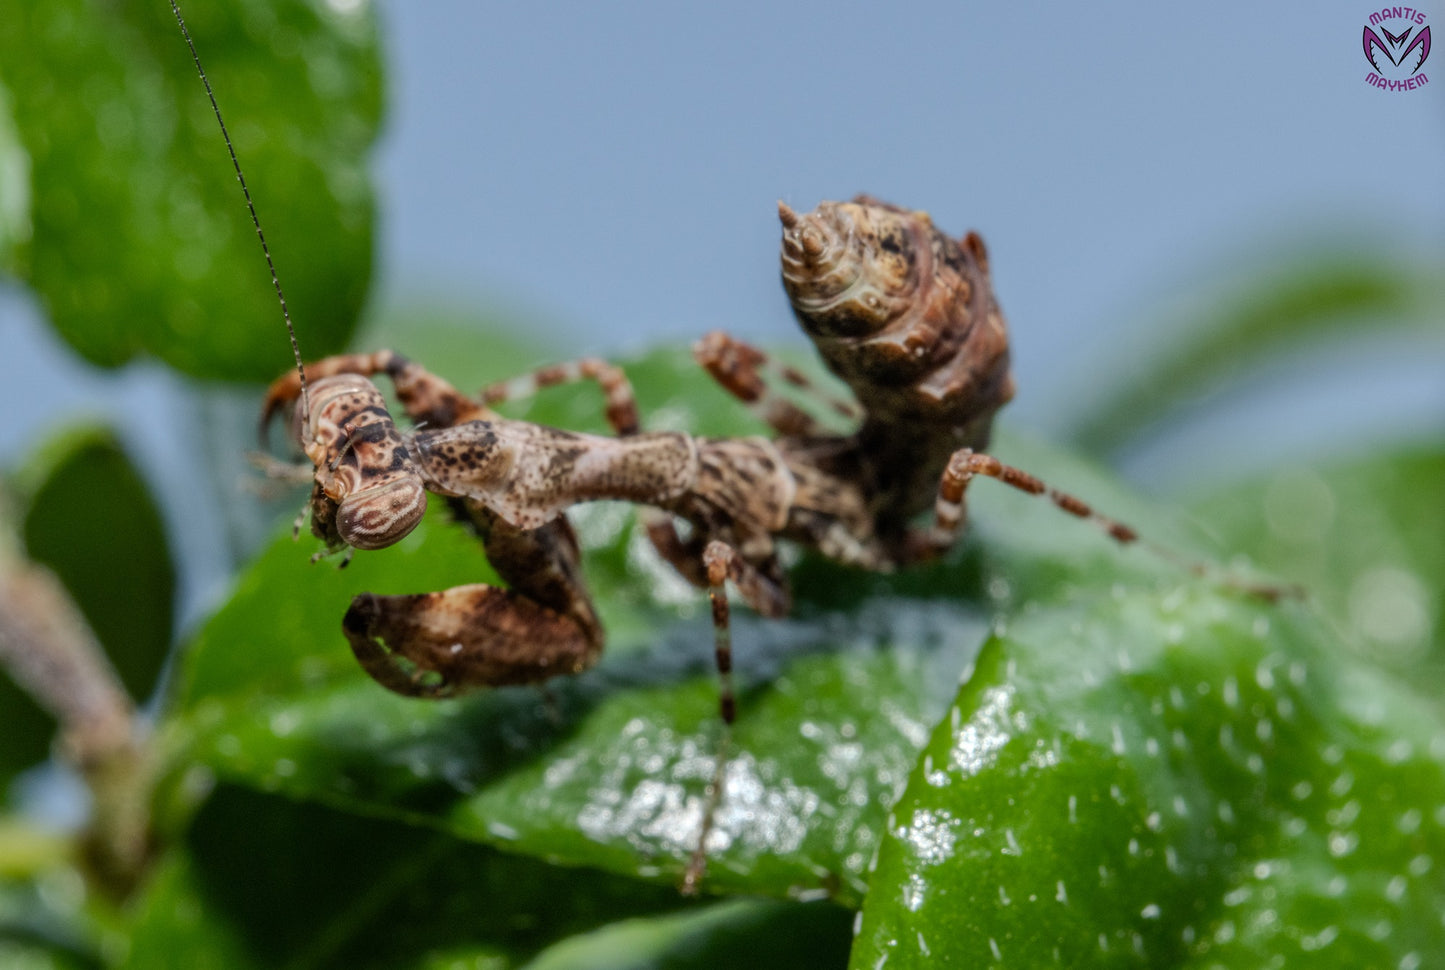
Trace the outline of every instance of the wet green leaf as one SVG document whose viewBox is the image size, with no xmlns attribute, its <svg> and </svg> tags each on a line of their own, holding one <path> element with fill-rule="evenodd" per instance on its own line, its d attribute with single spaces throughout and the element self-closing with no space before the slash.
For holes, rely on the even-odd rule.
<svg viewBox="0 0 1445 970">
<path fill-rule="evenodd" d="M 175 575 L 163 523 L 149 489 L 112 433 L 101 427 L 81 427 L 53 438 L 16 476 L 17 489 L 26 501 L 21 530 L 28 557 L 55 573 L 78 605 L 133 698 L 145 699 L 151 693 L 171 643 Z"/>
<path fill-rule="evenodd" d="M 717 703 L 707 616 L 695 591 L 681 591 L 656 563 L 630 568 L 627 560 L 643 556 L 642 538 L 620 520 L 624 510 L 608 509 L 583 525 L 584 536 L 615 538 L 587 562 L 612 636 L 606 661 L 595 671 L 553 683 L 547 697 L 532 689 L 498 690 L 458 701 L 419 703 L 387 694 L 359 672 L 340 633 L 340 616 L 356 591 L 413 591 L 488 578 L 479 552 L 460 531 L 436 515 L 395 550 L 360 558 L 344 572 L 307 564 L 307 550 L 286 540 L 265 554 L 188 654 L 175 732 L 195 757 L 229 780 L 400 818 L 427 820 L 463 837 L 546 857 L 669 882 L 676 878 L 694 840 L 718 739 Z M 951 693 L 950 686 L 981 637 L 982 625 L 966 608 L 923 601 L 886 605 L 886 589 L 856 615 L 763 623 L 742 618 L 737 631 L 742 710 L 721 827 L 731 846 L 715 856 L 713 884 L 785 893 L 826 891 L 856 901 L 883 807 L 896 795 L 917 748 Z"/>
<path fill-rule="evenodd" d="M 28 194 L 5 194 L 0 224 L 10 229 L 11 266 L 37 291 L 55 327 L 78 352 L 94 363 L 113 367 L 145 352 L 193 375 L 232 380 L 264 380 L 284 369 L 288 356 L 279 309 L 213 115 L 168 5 L 4 0 L 0 4 L 0 74 L 28 164 Z M 311 355 L 339 348 L 354 328 L 371 264 L 372 194 L 364 166 L 381 110 L 374 20 L 369 4 L 328 4 L 303 0 L 248 0 L 237 4 L 193 4 L 188 22 L 225 114 L 285 285 L 293 316 L 303 323 Z M 27 187 L 18 150 L 0 154 L 0 186 Z"/>
<path fill-rule="evenodd" d="M 357 968 L 516 967 L 560 941 L 627 919 L 623 927 L 648 928 L 652 914 L 701 914 L 715 943 L 740 926 L 799 910 L 816 929 L 810 938 L 831 932 L 834 947 L 847 942 L 847 924 L 833 911 L 831 925 L 793 903 L 721 920 L 667 888 L 585 870 L 568 870 L 458 841 L 446 834 L 233 788 L 222 788 L 207 804 L 179 846 L 169 855 L 139 902 L 126 966 L 150 968 Z M 682 920 L 696 943 L 700 932 L 695 918 Z"/>
<path fill-rule="evenodd" d="M 1244 595 L 1220 566 L 1206 566 L 1203 580 L 1147 548 L 1119 549 L 1096 525 L 1060 514 L 1051 504 L 982 481 L 968 495 L 974 525 L 959 554 L 931 568 L 882 577 L 805 558 L 792 572 L 798 604 L 790 620 L 765 622 L 742 614 L 735 629 L 741 710 L 706 882 L 709 891 L 870 902 L 869 944 L 922 930 L 930 946 L 980 944 L 1011 925 L 1009 943 L 1070 938 L 1070 954 L 1087 961 L 1103 932 L 1113 955 L 1131 961 L 1136 931 L 1146 952 L 1181 961 L 1224 933 L 1251 880 L 1284 879 L 1258 911 L 1287 893 L 1310 914 L 1338 879 L 1413 864 L 1431 853 L 1441 728 L 1424 702 L 1356 667 L 1305 605 L 1270 605 Z M 693 846 L 720 736 L 706 602 L 651 556 L 624 506 L 597 505 L 577 516 L 591 582 L 612 639 L 598 669 L 536 689 L 505 689 L 436 704 L 389 696 L 357 670 L 338 628 L 349 598 L 359 591 L 412 592 L 491 577 L 474 542 L 437 513 L 393 550 L 360 554 L 346 571 L 305 562 L 315 542 L 279 542 L 258 561 L 186 655 L 165 735 L 176 759 L 200 761 L 227 782 L 420 825 L 531 857 L 663 883 L 675 882 Z M 905 785 L 921 811 L 941 811 L 926 780 L 955 745 L 951 703 L 964 731 L 982 715 L 1022 712 L 991 766 L 945 787 L 953 816 L 988 812 L 991 842 L 946 873 L 969 902 L 914 928 L 903 892 L 922 864 L 911 857 L 912 801 L 886 822 Z M 1187 560 L 1218 558 L 1189 525 L 1138 500 L 1086 464 L 1005 434 L 995 452 L 1119 517 Z M 647 390 L 643 413 L 691 423 L 700 405 L 715 431 L 743 431 L 736 405 L 715 405 L 681 355 L 667 352 L 628 369 Z M 551 394 L 527 416 L 567 424 L 597 406 L 594 388 Z M 1054 928 L 997 897 L 1054 899 L 1060 874 L 1075 920 Z M 1407 908 L 1436 904 L 1428 873 L 1403 890 Z M 1393 841 L 1376 811 L 1423 826 Z M 1097 891 L 1101 863 L 1128 892 L 1116 899 Z M 1397 891 L 1361 876 L 1356 904 Z M 1348 860 L 1331 854 L 1332 832 L 1357 841 Z M 1016 872 L 1006 829 L 1032 852 Z M 1068 795 L 1094 813 L 1068 824 Z M 1346 765 L 1360 787 L 1331 795 Z M 1402 931 L 1386 948 L 1433 944 Z M 869 860 L 881 850 L 881 876 L 870 887 Z M 1273 954 L 1275 944 L 1256 933 L 1245 942 Z M 1295 767 L 1271 774 L 1275 753 Z"/>
<path fill-rule="evenodd" d="M 1422 446 L 1332 462 L 1316 468 L 1297 466 L 1281 468 L 1195 501 L 1194 507 L 1230 547 L 1250 555 L 1301 584 L 1315 603 L 1345 632 L 1345 640 L 1369 658 L 1431 685 L 1445 682 L 1445 532 L 1445 448 Z"/>
<path fill-rule="evenodd" d="M 1445 726 L 1423 698 L 1341 654 L 1325 624 L 1301 606 L 1266 607 L 1222 597 L 1209 589 L 1185 588 L 1163 599 L 1136 591 L 1080 598 L 1072 607 L 1024 611 L 985 647 L 975 673 L 934 735 L 890 820 L 864 913 L 852 966 L 922 967 L 940 964 L 1092 967 L 1431 966 L 1445 958 L 1445 877 L 1436 864 L 1445 851 Z"/>
<path fill-rule="evenodd" d="M 1202 393 L 1268 358 L 1350 334 L 1375 336 L 1390 331 L 1418 334 L 1438 345 L 1445 328 L 1441 308 L 1440 267 L 1382 260 L 1376 253 L 1314 253 L 1262 272 L 1232 292 L 1208 295 L 1179 322 L 1170 325 L 1171 343 L 1143 365 L 1120 371 L 1107 386 L 1091 385 L 1090 394 L 1073 403 L 1072 439 L 1087 453 L 1115 452 L 1179 407 L 1197 399 Z"/>
</svg>

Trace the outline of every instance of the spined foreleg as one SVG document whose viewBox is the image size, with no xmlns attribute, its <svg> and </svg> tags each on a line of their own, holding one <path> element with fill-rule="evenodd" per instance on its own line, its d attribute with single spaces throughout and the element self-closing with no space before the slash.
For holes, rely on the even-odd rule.
<svg viewBox="0 0 1445 970">
<path fill-rule="evenodd" d="M 557 675 L 577 673 L 593 664 L 602 647 L 575 618 L 543 606 L 513 590 L 504 590 L 479 583 L 431 593 L 386 596 L 364 593 L 355 598 L 342 624 L 353 652 L 365 670 L 382 686 L 405 696 L 433 698 L 450 697 L 476 688 L 537 683 Z"/>
<path fill-rule="evenodd" d="M 370 675 L 388 689 L 410 696 L 443 697 L 483 687 L 536 683 L 557 675 L 575 673 L 592 665 L 603 650 L 604 634 L 581 575 L 579 545 L 569 522 L 562 517 L 530 531 L 514 528 L 480 503 L 456 499 L 454 510 L 481 538 L 490 564 L 511 589 L 503 590 L 480 584 L 458 587 L 437 593 L 396 596 L 358 595 L 343 624 L 354 653 Z"/>
<path fill-rule="evenodd" d="M 558 517 L 536 523 L 537 528 L 525 529 L 508 523 L 481 502 L 453 498 L 454 511 L 479 534 L 491 564 L 510 587 L 509 591 L 476 584 L 436 593 L 387 596 L 364 594 L 356 598 L 343 626 L 353 650 L 369 674 L 389 689 L 412 696 L 446 696 L 477 687 L 538 682 L 556 674 L 576 672 L 594 662 L 602 647 L 603 634 L 580 573 L 578 544 L 568 521 Z M 469 399 L 445 381 L 395 353 L 385 350 L 370 354 L 340 355 L 306 366 L 308 385 L 339 375 L 389 375 L 399 397 L 413 421 L 445 427 L 494 416 L 481 401 Z M 268 416 L 300 395 L 300 380 L 291 373 L 271 386 L 264 411 Z M 312 501 L 319 517 L 337 511 L 331 503 Z M 349 440 L 335 452 L 329 467 L 336 465 L 353 446 Z"/>
</svg>

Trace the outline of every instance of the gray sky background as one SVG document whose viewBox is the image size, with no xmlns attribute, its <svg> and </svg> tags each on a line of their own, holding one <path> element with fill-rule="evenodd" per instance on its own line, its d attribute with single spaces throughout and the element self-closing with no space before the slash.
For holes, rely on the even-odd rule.
<svg viewBox="0 0 1445 970">
<path fill-rule="evenodd" d="M 1019 397 L 1008 413 L 1014 425 L 1057 429 L 1070 392 L 1118 371 L 1170 334 L 1143 324 L 1221 279 L 1310 241 L 1438 258 L 1445 249 L 1445 34 L 1421 91 L 1385 94 L 1368 86 L 1359 35 L 1373 5 L 1340 0 L 1194 4 L 935 3 L 487 4 L 456 1 L 384 5 L 392 110 L 376 165 L 383 201 L 379 301 L 398 302 L 420 295 L 514 307 L 547 326 L 561 355 L 622 352 L 723 327 L 765 345 L 800 341 L 777 282 L 777 197 L 801 208 L 862 190 L 930 212 L 947 231 L 981 230 L 991 249 L 997 289 L 1013 330 Z M 0 294 L 0 382 L 27 417 L 0 428 L 0 460 L 12 461 L 53 424 L 77 413 L 101 413 L 125 428 L 178 522 L 210 514 L 185 459 L 186 399 L 176 379 L 154 366 L 101 375 L 58 346 L 15 293 Z M 1267 389 L 1176 449 L 1249 436 L 1336 435 L 1359 413 L 1445 414 L 1445 368 L 1386 345 L 1374 365 L 1389 381 L 1360 382 L 1359 354 L 1321 354 L 1284 394 Z M 203 577 L 226 575 L 208 548 L 183 549 Z M 1432 23 L 1445 31 L 1445 10 L 1426 4 Z"/>
<path fill-rule="evenodd" d="M 509 295 L 541 313 L 578 351 L 607 352 L 722 327 L 762 342 L 800 341 L 777 284 L 776 197 L 801 208 L 862 190 L 929 211 L 950 232 L 978 228 L 990 244 L 998 291 L 1013 328 L 1020 390 L 1013 417 L 1044 428 L 1060 402 L 1047 389 L 1079 380 L 1078 366 L 1127 366 L 1141 315 L 1209 283 L 1208 270 L 1229 275 L 1306 241 L 1412 252 L 1445 250 L 1445 76 L 1420 91 L 1389 94 L 1368 87 L 1360 39 L 1367 3 L 1294 2 L 1190 4 L 941 3 L 882 6 L 844 3 L 604 4 L 414 4 L 389 8 L 396 108 L 378 166 L 387 192 L 383 262 L 391 289 Z"/>
</svg>

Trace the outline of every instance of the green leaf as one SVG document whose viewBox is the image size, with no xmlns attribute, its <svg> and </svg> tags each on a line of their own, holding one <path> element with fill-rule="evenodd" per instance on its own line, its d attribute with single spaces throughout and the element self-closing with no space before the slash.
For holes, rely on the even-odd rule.
<svg viewBox="0 0 1445 970">
<path fill-rule="evenodd" d="M 1436 865 L 1445 849 L 1445 728 L 1428 703 L 1377 672 L 1340 656 L 1326 626 L 1301 606 L 1268 607 L 1226 598 L 1210 589 L 1186 588 L 1164 599 L 1135 590 L 1082 597 L 1071 607 L 1023 612 L 989 643 L 890 817 L 853 954 L 853 967 L 912 967 L 945 964 L 1091 967 L 1432 966 L 1445 957 L 1445 875 Z"/>
<path fill-rule="evenodd" d="M 56 722 L 5 674 L 0 672 L 0 728 L 0 793 L 15 775 L 42 762 L 49 756 L 50 742 L 55 732 Z"/>
<path fill-rule="evenodd" d="M 1210 294 L 1191 304 L 1184 319 L 1167 327 L 1172 342 L 1141 365 L 1122 371 L 1105 386 L 1093 385 L 1073 410 L 1071 438 L 1086 453 L 1116 452 L 1178 408 L 1198 399 L 1207 391 L 1271 356 L 1353 334 L 1376 336 L 1389 331 L 1412 333 L 1437 343 L 1445 328 L 1441 310 L 1440 266 L 1385 261 L 1370 253 L 1320 253 L 1263 271 L 1227 293 Z"/>
<path fill-rule="evenodd" d="M 692 848 L 718 739 L 717 693 L 708 628 L 698 593 L 685 591 L 654 562 L 629 567 L 642 553 L 642 537 L 620 521 L 626 510 L 609 509 L 583 522 L 583 536 L 615 535 L 587 564 L 613 640 L 600 669 L 550 685 L 551 706 L 534 689 L 497 690 L 455 702 L 421 703 L 387 694 L 359 672 L 340 633 L 340 616 L 354 593 L 415 591 L 490 578 L 473 540 L 436 515 L 393 550 L 358 558 L 345 572 L 307 563 L 307 548 L 285 540 L 264 554 L 186 657 L 175 737 L 225 779 L 365 811 L 440 825 L 457 835 L 563 861 L 671 882 Z M 856 616 L 762 624 L 742 617 L 737 632 L 742 710 L 721 826 L 732 845 L 715 856 L 713 883 L 771 893 L 827 891 L 855 901 L 884 806 L 896 795 L 914 753 L 949 697 L 950 685 L 980 639 L 983 623 L 949 604 L 889 600 L 887 590 Z M 694 615 L 690 623 L 675 619 L 679 601 Z M 858 710 L 858 697 L 876 691 L 867 711 Z"/>
<path fill-rule="evenodd" d="M 1300 583 L 1316 603 L 1345 633 L 1345 640 L 1367 657 L 1423 682 L 1439 683 L 1445 667 L 1445 525 L 1445 447 L 1424 445 L 1336 461 L 1317 468 L 1284 467 L 1196 500 L 1195 512 L 1214 527 L 1228 546 L 1257 558 L 1276 572 Z"/>
<path fill-rule="evenodd" d="M 982 481 L 968 492 L 973 525 L 960 554 L 932 567 L 883 577 L 806 558 L 792 571 L 798 606 L 783 622 L 740 616 L 734 630 L 741 708 L 718 826 L 709 845 L 708 891 L 870 903 L 868 940 L 899 938 L 913 914 L 897 901 L 916 860 L 903 858 L 911 811 L 887 812 L 901 794 L 928 809 L 928 778 L 954 744 L 951 703 L 965 728 L 998 690 L 1027 722 L 1010 730 L 997 769 L 948 786 L 993 812 L 1018 840 L 1055 839 L 1029 856 L 1078 882 L 1073 940 L 1106 937 L 1129 960 L 1136 929 L 1147 951 L 1188 958 L 1182 920 L 1167 945 L 1147 907 L 1197 898 L 1212 909 L 1188 912 L 1196 940 L 1222 946 L 1227 903 L 1278 859 L 1301 908 L 1355 872 L 1415 866 L 1432 852 L 1442 726 L 1426 703 L 1357 668 L 1306 606 L 1257 602 L 1239 590 L 1241 576 L 1207 564 L 1202 579 L 1146 547 L 1119 548 L 1096 524 L 1061 514 L 1052 504 Z M 313 543 L 280 542 L 263 555 L 185 655 L 165 735 L 174 762 L 199 761 L 226 782 L 410 823 L 543 860 L 672 884 L 692 850 L 720 737 L 706 600 L 649 554 L 624 505 L 579 509 L 587 572 L 611 638 L 598 669 L 536 689 L 504 689 L 437 704 L 389 696 L 357 670 L 338 627 L 356 592 L 413 592 L 491 578 L 473 539 L 436 513 L 396 548 L 359 555 L 346 571 L 305 562 Z M 999 436 L 996 453 L 1095 504 L 1186 561 L 1218 558 L 1188 524 L 1144 504 L 1088 465 L 1011 435 Z M 645 392 L 644 414 L 728 434 L 748 428 L 675 351 L 627 368 Z M 566 424 L 599 408 L 594 388 L 548 394 L 527 416 Z M 969 885 L 971 915 L 983 886 L 996 897 L 1006 851 L 948 875 Z M 1091 811 L 1086 832 L 1047 833 L 1069 792 Z M 1121 902 L 1094 892 L 1101 852 L 1129 892 Z M 1401 892 L 1407 908 L 1432 904 L 1438 875 L 1424 873 Z M 1028 868 L 1004 891 L 1039 895 L 1043 869 Z M 973 926 L 1004 926 L 1014 911 L 997 900 Z M 1392 841 L 1376 812 L 1421 825 Z M 1332 833 L 1359 840 L 1348 860 L 1329 855 Z M 1394 888 L 1360 877 L 1360 905 Z M 1330 795 L 1344 765 L 1357 780 L 1354 791 Z M 1270 774 L 1275 753 L 1300 767 Z M 869 860 L 880 851 L 881 877 L 870 885 Z M 932 733 L 932 766 L 916 767 Z M 987 941 L 959 930 L 960 945 Z"/>
<path fill-rule="evenodd" d="M 758 970 L 769 968 L 821 968 L 846 966 L 852 916 L 845 911 L 826 903 L 799 904 L 765 900 L 737 900 L 697 910 L 615 923 L 594 932 L 561 942 L 527 965 L 527 970 L 646 970 L 650 968 L 690 968 L 746 967 Z"/>
<path fill-rule="evenodd" d="M 10 970 L 92 970 L 103 965 L 93 938 L 94 930 L 79 910 L 83 895 L 79 890 L 79 878 L 73 871 L 61 869 L 36 882 L 23 882 L 0 879 L 0 965 Z"/>
<path fill-rule="evenodd" d="M 679 898 L 673 890 L 585 870 L 567 870 L 458 841 L 445 834 L 224 786 L 209 800 L 183 840 L 163 862 L 138 905 L 129 946 L 130 966 L 151 968 L 207 966 L 217 968 L 364 968 L 515 967 L 560 940 L 604 926 L 619 918 L 640 919 L 654 913 L 708 912 Z"/>
<path fill-rule="evenodd" d="M 10 274 L 18 272 L 20 253 L 31 238 L 29 157 L 23 146 L 13 109 L 13 96 L 4 85 L 0 83 L 0 270 Z"/>
<path fill-rule="evenodd" d="M 18 491 L 27 499 L 21 530 L 29 558 L 54 572 L 77 603 L 133 698 L 148 697 L 171 647 L 175 571 L 160 514 L 145 483 L 109 429 L 91 426 L 75 428 L 50 440 L 16 476 Z"/>
<path fill-rule="evenodd" d="M 274 293 L 213 115 L 168 5 L 0 0 L 0 80 L 10 92 L 10 109 L 29 163 L 28 214 L 11 211 L 28 194 L 6 195 L 4 221 L 24 246 L 11 263 L 38 293 L 57 329 L 78 352 L 94 363 L 114 367 L 147 352 L 192 375 L 233 380 L 265 380 L 285 368 L 289 351 Z M 372 194 L 364 166 L 380 115 L 380 86 L 374 22 L 370 4 L 337 5 L 303 0 L 248 0 L 236 4 L 194 4 L 188 23 L 227 120 L 309 354 L 339 349 L 355 326 L 372 259 Z M 0 184 L 24 186 L 22 158 L 14 148 L 0 156 Z M 27 244 L 18 226 L 32 226 Z"/>
<path fill-rule="evenodd" d="M 71 861 L 74 845 L 69 837 L 19 816 L 0 815 L 0 880 L 21 880 L 49 870 L 57 870 Z"/>
</svg>

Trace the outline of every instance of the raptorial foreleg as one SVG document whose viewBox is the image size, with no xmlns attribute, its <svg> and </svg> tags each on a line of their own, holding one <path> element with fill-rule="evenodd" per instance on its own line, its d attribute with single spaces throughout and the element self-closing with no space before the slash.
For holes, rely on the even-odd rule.
<svg viewBox="0 0 1445 970">
<path fill-rule="evenodd" d="M 432 593 L 386 596 L 364 593 L 355 598 L 342 623 L 354 655 L 371 677 L 383 686 L 405 696 L 435 698 L 450 697 L 476 688 L 538 683 L 553 676 L 578 673 L 595 663 L 602 646 L 575 618 L 547 608 L 517 592 L 475 583 Z"/>
</svg>

